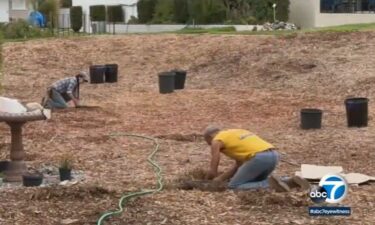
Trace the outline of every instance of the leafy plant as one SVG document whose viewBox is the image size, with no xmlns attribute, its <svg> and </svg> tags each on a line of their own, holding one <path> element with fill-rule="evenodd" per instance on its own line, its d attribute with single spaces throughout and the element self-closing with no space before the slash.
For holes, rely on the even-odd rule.
<svg viewBox="0 0 375 225">
<path fill-rule="evenodd" d="M 65 169 L 69 170 L 73 168 L 73 160 L 71 156 L 69 155 L 64 155 L 61 159 L 60 163 L 60 167 L 61 169 Z"/>
<path fill-rule="evenodd" d="M 70 11 L 70 15 L 71 27 L 72 28 L 74 32 L 79 32 L 83 25 L 83 18 L 82 20 L 83 14 L 82 7 L 80 6 L 73 6 L 75 7 L 71 7 Z"/>
</svg>

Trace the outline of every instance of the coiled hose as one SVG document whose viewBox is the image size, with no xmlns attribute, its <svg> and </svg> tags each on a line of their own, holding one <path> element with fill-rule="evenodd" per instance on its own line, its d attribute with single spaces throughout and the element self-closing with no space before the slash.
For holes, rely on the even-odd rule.
<svg viewBox="0 0 375 225">
<path fill-rule="evenodd" d="M 144 191 L 135 192 L 122 196 L 119 201 L 119 207 L 117 211 L 108 212 L 103 214 L 97 222 L 97 225 L 102 225 L 105 219 L 112 216 L 121 214 L 124 210 L 124 204 L 125 204 L 131 199 L 139 197 L 144 195 L 153 194 L 157 192 L 159 192 L 163 189 L 162 172 L 161 168 L 159 166 L 153 159 L 156 153 L 158 152 L 159 148 L 159 144 L 156 139 L 150 137 L 139 135 L 120 133 L 110 134 L 111 137 L 134 137 L 153 141 L 155 145 L 153 152 L 148 156 L 147 160 L 155 169 L 155 174 L 156 172 L 158 186 L 157 189 L 153 189 Z"/>
</svg>

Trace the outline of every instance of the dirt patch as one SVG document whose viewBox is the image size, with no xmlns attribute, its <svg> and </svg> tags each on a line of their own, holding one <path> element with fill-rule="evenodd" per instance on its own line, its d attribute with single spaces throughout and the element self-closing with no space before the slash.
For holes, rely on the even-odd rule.
<svg viewBox="0 0 375 225">
<path fill-rule="evenodd" d="M 375 111 L 371 103 L 369 110 L 370 121 L 369 127 L 360 129 L 347 129 L 344 100 L 348 96 L 374 97 L 373 78 L 375 73 L 374 32 L 336 34 L 312 34 L 281 38 L 257 36 L 193 35 L 150 35 L 106 36 L 39 40 L 15 43 L 5 43 L 4 48 L 4 88 L 6 96 L 19 98 L 26 102 L 40 102 L 47 86 L 57 79 L 74 74 L 91 64 L 119 63 L 119 82 L 114 84 L 84 85 L 81 93 L 85 105 L 101 106 L 94 109 L 72 109 L 54 112 L 52 121 L 28 123 L 24 130 L 24 142 L 29 166 L 37 168 L 44 163 L 58 165 L 60 157 L 65 154 L 73 155 L 77 169 L 85 171 L 86 182 L 79 187 L 39 189 L 22 189 L 1 191 L 0 197 L 7 200 L 0 203 L 0 224 L 59 224 L 62 219 L 79 219 L 78 224 L 94 224 L 102 213 L 117 207 L 118 198 L 123 193 L 156 187 L 154 171 L 146 160 L 153 148 L 153 143 L 134 138 L 114 138 L 109 135 L 117 132 L 142 134 L 159 138 L 160 148 L 156 159 L 162 168 L 165 181 L 175 183 L 185 174 L 197 168 L 209 169 L 210 152 L 201 135 L 202 130 L 212 122 L 224 127 L 249 129 L 274 144 L 281 151 L 287 153 L 288 160 L 301 163 L 343 166 L 346 172 L 357 172 L 373 175 L 375 153 L 371 147 L 375 144 L 375 127 L 370 119 L 375 117 Z M 245 224 L 250 222 L 260 224 L 372 224 L 374 220 L 373 202 L 374 184 L 352 188 L 344 204 L 353 207 L 353 214 L 350 218 L 316 219 L 308 216 L 306 206 L 313 204 L 299 192 L 284 195 L 270 192 L 249 192 L 242 196 L 233 191 L 209 192 L 196 189 L 186 191 L 176 188 L 167 188 L 164 192 L 130 202 L 125 213 L 118 217 L 111 219 L 110 224 Z M 167 95 L 158 95 L 157 72 L 178 68 L 188 70 L 186 89 Z M 299 109 L 308 107 L 324 109 L 322 130 L 304 131 L 299 129 Z M 2 159 L 9 158 L 9 128 L 4 124 L 0 124 L 0 146 Z M 275 174 L 292 176 L 299 168 L 281 161 Z M 220 172 L 229 168 L 233 162 L 222 157 Z M 183 180 L 200 180 L 190 176 Z"/>
</svg>

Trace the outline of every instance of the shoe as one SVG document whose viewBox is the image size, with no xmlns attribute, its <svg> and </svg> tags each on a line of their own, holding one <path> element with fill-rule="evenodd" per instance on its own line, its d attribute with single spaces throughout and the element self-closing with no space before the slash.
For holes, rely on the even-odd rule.
<svg viewBox="0 0 375 225">
<path fill-rule="evenodd" d="M 281 179 L 274 175 L 271 175 L 268 179 L 269 184 L 271 189 L 275 190 L 277 192 L 289 192 L 290 190 L 289 186 L 284 182 L 280 180 Z"/>
<path fill-rule="evenodd" d="M 294 183 L 296 183 L 300 188 L 301 189 L 304 191 L 306 190 L 310 190 L 311 186 L 309 182 L 305 179 L 299 176 L 294 176 L 292 179 Z"/>
</svg>

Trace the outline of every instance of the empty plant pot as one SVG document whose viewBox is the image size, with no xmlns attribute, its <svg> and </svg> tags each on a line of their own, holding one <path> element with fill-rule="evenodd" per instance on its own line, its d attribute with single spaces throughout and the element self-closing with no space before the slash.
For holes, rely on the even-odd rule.
<svg viewBox="0 0 375 225">
<path fill-rule="evenodd" d="M 71 169 L 61 168 L 59 168 L 60 181 L 71 180 Z"/>
<path fill-rule="evenodd" d="M 7 170 L 9 163 L 9 161 L 0 161 L 0 173 L 1 173 Z"/>
<path fill-rule="evenodd" d="M 175 73 L 175 89 L 184 89 L 185 85 L 186 76 L 187 72 L 183 70 L 172 70 L 171 72 Z"/>
<path fill-rule="evenodd" d="M 302 109 L 301 112 L 301 128 L 304 129 L 319 129 L 321 128 L 322 120 L 322 114 L 323 114 L 322 110 L 318 109 L 314 109 L 308 108 L 306 109 Z"/>
<path fill-rule="evenodd" d="M 104 83 L 104 78 L 106 70 L 106 66 L 100 65 L 92 65 L 94 66 L 90 66 L 90 83 L 94 84 L 103 83 Z"/>
<path fill-rule="evenodd" d="M 158 74 L 159 80 L 159 91 L 161 94 L 165 94 L 174 92 L 175 86 L 175 73 L 171 72 L 163 72 Z"/>
<path fill-rule="evenodd" d="M 116 83 L 118 80 L 118 65 L 116 64 L 108 64 L 106 65 L 105 78 L 105 82 L 110 83 Z"/>
<path fill-rule="evenodd" d="M 368 104 L 369 100 L 366 98 L 349 98 L 345 100 L 348 127 L 366 127 L 368 124 Z"/>
<path fill-rule="evenodd" d="M 27 187 L 31 187 L 40 186 L 42 184 L 43 180 L 43 175 L 40 173 L 27 173 L 23 175 L 23 186 Z"/>
</svg>

